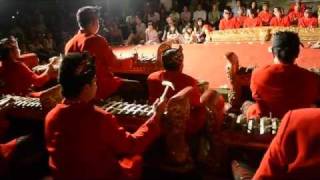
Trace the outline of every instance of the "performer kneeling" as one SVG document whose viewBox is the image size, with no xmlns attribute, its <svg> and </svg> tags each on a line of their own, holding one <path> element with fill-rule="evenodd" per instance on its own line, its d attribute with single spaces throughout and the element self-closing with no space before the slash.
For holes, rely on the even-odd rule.
<svg viewBox="0 0 320 180">
<path fill-rule="evenodd" d="M 58 179 L 122 179 L 139 178 L 140 171 L 141 157 L 136 155 L 142 153 L 147 147 L 152 142 L 160 135 L 160 115 L 164 112 L 165 103 L 161 102 L 155 104 L 155 114 L 133 134 L 128 133 L 123 128 L 118 125 L 117 120 L 113 115 L 93 105 L 91 101 L 95 98 L 97 88 L 95 76 L 95 66 L 91 56 L 85 53 L 70 53 L 65 56 L 61 65 L 59 75 L 59 82 L 62 87 L 62 93 L 65 99 L 62 103 L 57 105 L 47 116 L 45 122 L 45 135 L 47 147 L 50 156 L 49 163 L 54 175 Z M 133 156 L 133 158 L 121 159 L 125 156 Z"/>
</svg>

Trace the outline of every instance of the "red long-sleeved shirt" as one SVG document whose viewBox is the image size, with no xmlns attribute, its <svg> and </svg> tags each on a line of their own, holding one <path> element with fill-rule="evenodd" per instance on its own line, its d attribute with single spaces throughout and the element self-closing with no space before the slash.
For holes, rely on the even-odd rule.
<svg viewBox="0 0 320 180">
<path fill-rule="evenodd" d="M 265 180 L 302 179 L 319 179 L 320 175 L 320 142 L 320 122 L 320 108 L 310 109 L 301 109 L 288 112 L 281 121 L 281 124 L 277 134 L 273 140 L 264 156 L 262 161 L 253 179 L 256 180 Z"/>
<path fill-rule="evenodd" d="M 317 28 L 318 26 L 318 19 L 313 17 L 309 18 L 307 18 L 303 17 L 299 19 L 298 24 L 299 27 L 308 28 Z"/>
<path fill-rule="evenodd" d="M 280 18 L 274 17 L 272 18 L 270 22 L 270 26 L 275 26 L 286 27 L 290 26 L 290 22 L 288 17 L 285 16 Z"/>
<path fill-rule="evenodd" d="M 261 11 L 258 16 L 262 21 L 263 25 L 269 25 L 270 23 L 270 21 L 273 15 L 268 11 Z"/>
<path fill-rule="evenodd" d="M 260 18 L 258 17 L 254 17 L 256 18 L 247 18 L 245 19 L 243 27 L 246 28 L 258 27 L 262 26 L 262 22 Z"/>
<path fill-rule="evenodd" d="M 319 76 L 305 69 L 301 68 L 296 65 L 274 64 L 263 67 L 263 68 L 255 70 L 252 75 L 250 87 L 252 92 L 252 95 L 257 104 L 250 107 L 248 111 L 248 117 L 265 116 L 269 116 L 270 111 L 274 117 L 282 118 L 284 114 L 290 110 L 300 108 L 308 108 L 318 100 L 320 96 L 320 80 Z"/>
<path fill-rule="evenodd" d="M 117 59 L 113 53 L 111 48 L 105 38 L 99 35 L 93 34 L 88 34 L 80 30 L 65 46 L 65 53 L 74 52 L 81 52 L 88 51 L 91 55 L 95 57 L 96 70 L 97 82 L 97 86 L 98 86 L 96 98 L 99 99 L 104 99 L 108 97 L 114 93 L 122 83 L 120 78 L 114 76 L 110 69 L 110 68 Z"/>
<path fill-rule="evenodd" d="M 236 19 L 237 18 L 231 17 L 233 18 L 227 19 L 224 18 L 220 20 L 219 28 L 220 30 L 233 29 L 240 28 L 240 24 L 239 23 Z"/>
<path fill-rule="evenodd" d="M 74 180 L 89 179 L 117 179 L 121 173 L 121 169 L 118 162 L 120 158 L 126 155 L 133 155 L 142 153 L 147 147 L 160 133 L 160 129 L 157 120 L 153 117 L 139 128 L 135 133 L 131 134 L 125 131 L 125 129 L 119 126 L 115 117 L 90 103 L 82 103 L 72 104 L 64 103 L 58 105 L 47 114 L 45 122 L 45 135 L 47 147 L 50 157 L 49 164 L 55 175 L 58 179 Z"/>
<path fill-rule="evenodd" d="M 50 80 L 49 76 L 44 73 L 40 75 L 38 75 L 29 69 L 24 63 L 17 61 L 13 61 L 7 60 L 9 61 L 4 61 L 0 71 L 0 94 L 12 94 L 24 96 L 28 95 L 31 91 L 32 84 L 33 85 L 37 87 L 40 87 Z"/>
</svg>

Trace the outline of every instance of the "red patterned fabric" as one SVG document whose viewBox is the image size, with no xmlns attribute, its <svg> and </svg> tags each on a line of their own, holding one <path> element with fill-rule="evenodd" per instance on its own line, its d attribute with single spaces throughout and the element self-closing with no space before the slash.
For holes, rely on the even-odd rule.
<svg viewBox="0 0 320 180">
<path fill-rule="evenodd" d="M 299 27 L 309 28 L 312 27 L 310 28 L 314 28 L 318 27 L 318 19 L 313 17 L 309 18 L 307 18 L 303 17 L 299 19 L 298 24 Z"/>
<path fill-rule="evenodd" d="M 267 11 L 261 11 L 258 16 L 262 21 L 264 25 L 269 25 L 272 17 L 273 16 L 272 13 L 271 13 Z"/>
<path fill-rule="evenodd" d="M 319 124 L 320 116 L 320 109 L 313 108 L 315 109 L 301 109 L 288 112 L 282 120 L 278 133 L 273 140 L 264 156 L 262 161 L 253 179 L 258 180 L 273 179 L 277 180 L 288 179 L 319 179 L 320 175 L 320 142 L 320 122 Z"/>
<path fill-rule="evenodd" d="M 258 17 L 254 17 L 256 18 L 246 18 L 246 21 L 245 19 L 243 27 L 245 28 L 258 27 L 262 26 L 262 22 L 260 18 Z"/>
<path fill-rule="evenodd" d="M 95 57 L 96 68 L 97 84 L 98 88 L 96 97 L 99 99 L 105 99 L 116 91 L 122 83 L 122 80 L 119 78 L 114 76 L 110 69 L 111 65 L 116 61 L 116 57 L 113 53 L 111 48 L 105 38 L 99 35 L 93 34 L 88 34 L 80 30 L 65 46 L 65 53 L 74 52 L 81 52 L 88 51 L 91 55 Z"/>
<path fill-rule="evenodd" d="M 139 172 L 138 168 L 134 166 L 141 164 L 141 159 L 137 158 L 132 158 L 120 159 L 119 157 L 135 155 L 143 152 L 151 142 L 160 135 L 160 129 L 158 119 L 153 117 L 139 128 L 135 133 L 131 134 L 125 131 L 125 129 L 119 126 L 116 117 L 89 103 L 81 103 L 73 104 L 63 103 L 56 106 L 47 116 L 45 122 L 45 135 L 47 147 L 50 157 L 49 164 L 55 175 L 58 179 L 120 179 L 127 172 Z M 139 176 L 139 174 L 133 175 L 130 176 Z"/>
<path fill-rule="evenodd" d="M 276 18 L 278 17 L 273 17 L 270 22 L 270 26 L 277 26 L 284 27 L 288 27 L 290 26 L 290 22 L 288 17 Z"/>
</svg>

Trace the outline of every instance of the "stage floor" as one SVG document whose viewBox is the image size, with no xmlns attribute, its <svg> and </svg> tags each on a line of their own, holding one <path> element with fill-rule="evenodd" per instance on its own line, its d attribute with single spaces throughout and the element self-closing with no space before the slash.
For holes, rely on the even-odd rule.
<svg viewBox="0 0 320 180">
<path fill-rule="evenodd" d="M 251 43 L 253 44 L 243 43 L 232 44 L 222 43 L 217 44 L 213 43 L 208 44 L 198 44 L 182 45 L 185 59 L 184 62 L 184 73 L 190 75 L 199 80 L 205 80 L 209 82 L 212 89 L 224 85 L 229 85 L 225 69 L 226 61 L 224 58 L 224 53 L 231 51 L 235 52 L 239 57 L 240 66 L 255 66 L 260 67 L 266 65 L 271 64 L 273 59 L 272 53 L 268 52 L 270 45 L 269 43 L 264 44 L 258 43 Z M 301 47 L 300 55 L 296 62 L 300 66 L 307 68 L 312 67 L 320 67 L 320 49 L 303 48 Z M 133 53 L 136 49 L 139 54 L 148 55 L 156 55 L 158 45 L 153 45 L 151 46 L 138 46 L 120 47 L 114 48 L 114 52 L 119 56 L 125 57 Z"/>
</svg>

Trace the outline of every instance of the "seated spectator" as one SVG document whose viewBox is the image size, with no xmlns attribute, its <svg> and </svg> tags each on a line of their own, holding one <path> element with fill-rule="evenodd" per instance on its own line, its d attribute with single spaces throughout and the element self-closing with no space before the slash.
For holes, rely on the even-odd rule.
<svg viewBox="0 0 320 180">
<path fill-rule="evenodd" d="M 174 9 L 176 8 L 173 8 L 170 13 L 169 16 L 172 17 L 173 21 L 177 23 L 175 24 L 179 24 L 180 20 L 180 14 Z"/>
<path fill-rule="evenodd" d="M 160 19 L 160 14 L 153 9 L 155 8 L 151 8 L 147 16 L 147 18 L 148 22 L 152 22 L 155 27 L 158 27 Z"/>
<path fill-rule="evenodd" d="M 22 62 L 17 60 L 20 56 L 20 50 L 17 42 L 14 37 L 5 38 L 0 41 L 0 60 L 1 64 L 0 79 L 0 95 L 7 94 L 13 94 L 23 96 L 31 95 L 32 89 L 33 86 L 38 87 L 42 87 L 46 83 L 52 78 L 54 78 L 55 71 L 54 70 L 52 64 L 49 64 L 48 68 L 45 72 L 40 75 L 38 75 L 33 72 Z"/>
<path fill-rule="evenodd" d="M 194 30 L 193 32 L 197 43 L 204 43 L 206 38 L 206 34 L 203 27 L 204 27 L 204 23 L 202 19 L 200 17 L 196 22 L 195 27 L 194 25 Z"/>
<path fill-rule="evenodd" d="M 320 140 L 320 122 L 319 124 L 320 116 L 320 108 L 311 108 L 309 109 L 299 109 L 288 112 L 284 117 L 281 122 L 278 132 L 271 143 L 260 164 L 260 165 L 253 178 L 254 180 L 267 179 L 318 179 L 320 176 L 320 160 L 319 156 L 320 146 L 319 142 Z"/>
<path fill-rule="evenodd" d="M 248 18 L 245 10 L 245 7 L 242 7 L 238 9 L 237 16 L 235 17 L 240 28 L 242 28 L 244 24 L 244 21 Z"/>
<path fill-rule="evenodd" d="M 52 56 L 56 55 L 56 44 L 54 39 L 53 38 L 52 33 L 47 33 L 43 40 L 43 46 L 45 51 L 49 52 L 49 55 Z"/>
<path fill-rule="evenodd" d="M 253 9 L 255 12 L 259 13 L 260 11 L 260 9 L 259 8 L 256 0 L 252 0 L 250 3 L 250 5 L 248 9 L 247 10 L 247 14 L 249 9 Z"/>
<path fill-rule="evenodd" d="M 283 11 L 284 10 L 280 7 L 275 7 L 274 10 L 273 14 L 274 12 L 275 17 L 272 18 L 270 22 L 270 26 L 275 26 L 286 27 L 290 26 L 290 22 L 288 17 L 284 16 Z"/>
<path fill-rule="evenodd" d="M 231 1 L 233 2 L 232 7 L 232 13 L 235 15 L 239 12 L 240 8 L 244 7 L 244 5 L 241 0 L 239 0 L 233 1 L 235 0 Z"/>
<path fill-rule="evenodd" d="M 207 19 L 207 12 L 204 10 L 203 9 L 201 4 L 198 4 L 197 6 L 197 10 L 193 12 L 193 21 L 196 21 L 200 18 L 204 21 L 208 20 Z"/>
<path fill-rule="evenodd" d="M 310 9 L 306 9 L 304 13 L 304 17 L 300 18 L 299 21 L 298 25 L 299 27 L 310 28 L 314 28 L 318 27 L 318 22 L 317 18 L 313 17 L 312 18 L 312 13 Z"/>
<path fill-rule="evenodd" d="M 171 41 L 175 43 L 179 43 L 180 41 L 180 34 L 171 16 L 168 16 L 166 20 L 167 20 L 167 24 L 168 24 L 164 31 L 162 39 L 162 41 Z"/>
<path fill-rule="evenodd" d="M 116 22 L 116 20 L 113 20 L 109 25 L 109 31 L 108 38 L 109 36 L 109 41 L 114 44 L 123 44 L 123 37 L 122 32 L 118 25 L 119 23 Z"/>
<path fill-rule="evenodd" d="M 248 18 L 246 18 L 246 21 L 245 19 L 243 27 L 246 28 L 258 27 L 262 26 L 262 22 L 260 18 L 258 17 L 257 16 L 257 11 L 256 13 L 255 9 L 248 9 Z"/>
<path fill-rule="evenodd" d="M 233 29 L 240 28 L 240 26 L 236 19 L 237 18 L 234 18 L 232 14 L 231 9 L 230 7 L 226 7 L 224 10 L 223 15 L 223 19 L 220 20 L 219 27 L 220 30 Z"/>
<path fill-rule="evenodd" d="M 149 97 L 149 102 L 152 103 L 163 94 L 164 88 L 161 84 L 163 80 L 167 80 L 173 83 L 175 90 L 169 90 L 169 91 L 166 97 L 169 98 L 176 94 L 176 93 L 189 86 L 193 87 L 193 90 L 190 96 L 191 112 L 191 119 L 187 123 L 187 132 L 189 135 L 197 132 L 203 127 L 204 123 L 204 119 L 202 119 L 200 114 L 197 113 L 200 111 L 193 111 L 200 107 L 201 109 L 200 99 L 201 93 L 200 95 L 200 90 L 197 84 L 197 80 L 190 76 L 182 73 L 183 67 L 183 61 L 184 57 L 182 51 L 181 45 L 178 50 L 174 48 L 166 50 L 162 56 L 163 66 L 164 70 L 157 71 L 149 75 L 147 82 L 148 83 Z"/>
<path fill-rule="evenodd" d="M 221 15 L 220 11 L 219 11 L 216 3 L 212 3 L 211 11 L 208 14 L 208 22 L 216 29 L 218 29 L 220 19 Z"/>
<path fill-rule="evenodd" d="M 184 6 L 183 9 L 183 10 L 180 15 L 180 19 L 181 19 L 182 26 L 186 26 L 191 20 L 191 17 L 192 15 L 188 8 L 188 6 Z"/>
<path fill-rule="evenodd" d="M 263 67 L 255 70 L 252 74 L 250 87 L 252 92 L 252 96 L 256 103 L 257 104 L 250 105 L 246 113 L 249 119 L 264 116 L 271 116 L 279 118 L 282 118 L 285 113 L 292 109 L 305 108 L 311 107 L 314 104 L 320 99 L 320 77 L 314 73 L 300 67 L 295 64 L 295 60 L 299 56 L 300 48 L 300 40 L 297 34 L 292 32 L 277 32 L 273 39 L 272 50 L 274 57 L 274 64 Z"/>
<path fill-rule="evenodd" d="M 193 32 L 193 29 L 190 23 L 188 24 L 187 24 L 183 30 L 183 40 L 184 44 L 191 44 L 196 42 L 196 40 L 195 36 Z"/>
<path fill-rule="evenodd" d="M 269 12 L 269 3 L 265 2 L 264 2 L 262 6 L 262 10 L 259 14 L 258 16 L 262 21 L 263 26 L 268 26 L 270 25 L 270 21 L 272 17 L 272 13 Z"/>
<path fill-rule="evenodd" d="M 135 18 L 135 22 L 136 24 L 134 28 L 129 36 L 127 41 L 126 44 L 127 45 L 135 44 L 139 44 L 144 43 L 145 38 L 145 34 L 146 28 L 145 24 L 144 24 L 139 16 L 136 16 Z"/>
<path fill-rule="evenodd" d="M 60 68 L 59 78 L 59 82 L 62 88 L 62 94 L 65 99 L 48 113 L 45 119 L 45 133 L 46 145 L 49 155 L 49 165 L 55 179 L 136 179 L 140 179 L 142 160 L 141 155 L 148 147 L 160 134 L 160 117 L 163 113 L 165 108 L 165 102 L 155 103 L 155 108 L 153 116 L 143 124 L 132 134 L 126 131 L 123 127 L 119 126 L 117 119 L 111 114 L 93 105 L 92 101 L 95 99 L 97 87 L 95 76 L 95 66 L 91 56 L 85 53 L 72 53 L 65 56 Z"/>
<path fill-rule="evenodd" d="M 160 43 L 159 36 L 158 32 L 157 31 L 154 27 L 154 26 L 153 22 L 149 22 L 148 24 L 148 28 L 146 30 L 146 44 L 149 45 L 156 44 Z"/>
<path fill-rule="evenodd" d="M 298 25 L 298 20 L 303 17 L 303 11 L 302 13 L 300 9 L 302 8 L 298 5 L 296 5 L 295 7 L 294 5 L 294 10 L 290 12 L 289 11 L 288 17 L 291 25 Z"/>
</svg>

